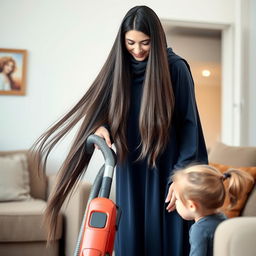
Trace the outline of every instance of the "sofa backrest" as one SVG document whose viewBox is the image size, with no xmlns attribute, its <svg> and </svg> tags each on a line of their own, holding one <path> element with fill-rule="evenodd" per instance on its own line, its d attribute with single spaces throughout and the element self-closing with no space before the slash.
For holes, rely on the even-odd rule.
<svg viewBox="0 0 256 256">
<path fill-rule="evenodd" d="M 209 162 L 222 164 L 226 165 L 230 165 L 236 167 L 245 167 L 256 166 L 256 147 L 251 147 L 231 146 L 227 145 L 220 142 L 219 142 L 214 145 L 212 149 L 210 149 L 209 156 Z"/>
<path fill-rule="evenodd" d="M 23 153 L 27 155 L 28 161 L 28 169 L 30 177 L 30 193 L 33 198 L 36 198 L 46 200 L 46 192 L 47 182 L 46 175 L 41 171 L 38 173 L 35 168 L 35 164 L 33 160 L 33 156 L 32 158 L 30 154 L 29 155 L 27 150 L 19 150 L 15 151 L 0 151 L 0 156 L 5 156 L 14 154 L 19 153 Z"/>
</svg>

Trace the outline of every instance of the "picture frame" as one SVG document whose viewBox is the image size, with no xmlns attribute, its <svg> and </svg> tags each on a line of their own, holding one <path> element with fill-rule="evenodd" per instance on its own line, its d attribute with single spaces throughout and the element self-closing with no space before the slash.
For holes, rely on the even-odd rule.
<svg viewBox="0 0 256 256">
<path fill-rule="evenodd" d="M 25 95 L 26 89 L 26 74 L 27 54 L 27 50 L 21 49 L 10 49 L 0 48 L 0 95 Z"/>
</svg>

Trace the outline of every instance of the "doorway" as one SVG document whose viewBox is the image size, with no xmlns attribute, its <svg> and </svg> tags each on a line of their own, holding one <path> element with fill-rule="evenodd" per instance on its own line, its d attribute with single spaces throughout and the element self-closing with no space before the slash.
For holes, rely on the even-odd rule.
<svg viewBox="0 0 256 256">
<path fill-rule="evenodd" d="M 239 119 L 239 112 L 234 112 L 233 95 L 234 91 L 233 74 L 233 59 L 232 54 L 233 48 L 232 39 L 232 27 L 226 24 L 208 24 L 192 22 L 161 20 L 166 33 L 168 46 L 173 48 L 174 52 L 187 60 L 191 68 L 195 84 L 196 99 L 205 137 L 206 143 L 208 148 L 212 147 L 216 141 L 221 141 L 228 144 L 235 144 L 234 138 L 239 134 L 239 128 L 233 124 Z"/>
</svg>

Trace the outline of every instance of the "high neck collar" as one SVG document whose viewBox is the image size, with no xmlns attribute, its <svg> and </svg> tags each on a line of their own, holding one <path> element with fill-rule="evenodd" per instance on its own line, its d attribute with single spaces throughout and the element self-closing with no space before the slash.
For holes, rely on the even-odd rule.
<svg viewBox="0 0 256 256">
<path fill-rule="evenodd" d="M 146 68 L 148 60 L 149 59 L 147 59 L 143 61 L 139 61 L 135 60 L 132 56 L 130 57 L 131 61 L 131 66 L 132 72 L 135 77 L 142 76 L 144 75 Z"/>
</svg>

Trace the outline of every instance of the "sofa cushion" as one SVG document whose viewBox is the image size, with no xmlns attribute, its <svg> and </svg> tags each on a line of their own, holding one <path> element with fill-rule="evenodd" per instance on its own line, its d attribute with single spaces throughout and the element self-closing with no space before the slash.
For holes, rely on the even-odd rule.
<svg viewBox="0 0 256 256">
<path fill-rule="evenodd" d="M 42 226 L 43 214 L 44 210 L 46 206 L 46 202 L 42 200 L 36 199 L 32 199 L 27 201 L 7 202 L 0 203 L 0 225 L 1 229 L 0 236 L 0 242 L 11 242 L 46 241 L 47 236 L 46 233 L 46 228 Z M 57 226 L 56 239 L 60 239 L 62 232 L 62 215 L 59 215 L 58 222 Z"/>
<path fill-rule="evenodd" d="M 240 216 L 250 194 L 254 186 L 254 184 L 247 185 L 249 186 L 245 188 L 244 195 L 238 200 L 236 205 L 232 208 L 228 208 L 228 206 L 230 202 L 228 198 L 227 196 L 226 198 L 223 207 L 221 208 L 224 213 L 225 213 L 227 217 L 232 218 L 230 217 L 235 217 Z M 256 167 L 237 167 L 234 169 L 242 170 L 249 173 L 253 176 L 254 180 L 256 180 Z M 233 168 L 235 167 L 231 166 L 213 163 L 210 163 L 210 165 L 216 168 L 222 172 L 223 173 L 227 171 L 228 169 Z M 226 182 L 225 185 L 227 185 Z"/>
<path fill-rule="evenodd" d="M 28 170 L 27 157 L 25 154 L 13 154 L 15 155 L 3 156 L 0 157 L 0 201 L 13 201 L 26 200 L 30 198 L 29 174 Z"/>
<path fill-rule="evenodd" d="M 46 195 L 47 181 L 46 176 L 42 169 L 42 166 L 39 167 L 39 171 L 37 165 L 35 160 L 36 160 L 34 153 L 30 151 L 26 150 L 16 150 L 14 151 L 0 151 L 0 157 L 9 156 L 19 154 L 24 154 L 27 156 L 30 185 L 30 193 L 31 197 L 39 199 L 46 200 Z"/>
<path fill-rule="evenodd" d="M 11 243 L 7 242 L 5 243 L 1 242 L 0 245 L 0 255 L 3 256 L 15 256 L 19 255 L 26 256 L 59 256 L 59 255 L 63 256 L 64 254 L 59 253 L 60 250 L 59 241 L 53 242 L 48 246 L 46 248 L 46 242 L 44 241 L 38 241 L 34 242 L 13 242 Z"/>
<path fill-rule="evenodd" d="M 235 167 L 248 166 L 256 166 L 256 147 L 249 147 L 231 146 L 224 144 L 220 142 L 217 142 L 210 151 L 209 154 L 209 162 L 213 163 L 217 163 L 227 165 L 231 165 Z"/>
</svg>

